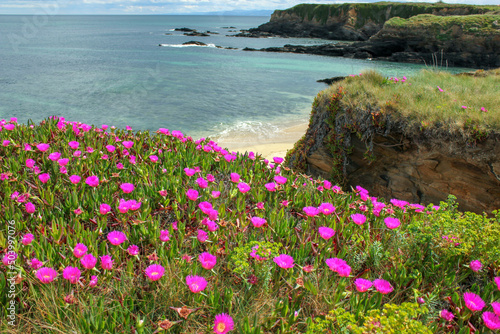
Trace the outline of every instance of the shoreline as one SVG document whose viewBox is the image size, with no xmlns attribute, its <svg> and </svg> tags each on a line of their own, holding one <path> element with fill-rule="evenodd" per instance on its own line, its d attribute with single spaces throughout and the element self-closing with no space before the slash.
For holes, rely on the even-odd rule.
<svg viewBox="0 0 500 334">
<path fill-rule="evenodd" d="M 308 119 L 294 121 L 287 124 L 274 133 L 272 137 L 265 138 L 259 137 L 255 138 L 255 134 L 242 135 L 231 134 L 223 138 L 213 138 L 219 145 L 229 150 L 244 154 L 246 152 L 253 152 L 257 155 L 260 155 L 264 158 L 270 160 L 274 157 L 280 157 L 284 158 L 288 150 L 292 149 L 295 143 L 305 135 L 309 124 Z"/>
</svg>

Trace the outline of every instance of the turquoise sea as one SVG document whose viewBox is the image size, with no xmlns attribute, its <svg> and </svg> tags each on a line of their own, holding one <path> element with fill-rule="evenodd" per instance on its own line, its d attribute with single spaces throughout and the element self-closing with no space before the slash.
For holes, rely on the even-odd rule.
<svg viewBox="0 0 500 334">
<path fill-rule="evenodd" d="M 247 132 L 260 138 L 273 135 L 280 128 L 295 121 L 307 119 L 313 99 L 326 85 L 315 81 L 323 78 L 360 73 L 363 69 L 374 68 L 389 76 L 410 76 L 425 66 L 306 55 L 241 51 L 245 47 L 259 48 L 289 44 L 304 44 L 325 43 L 321 40 L 269 38 L 261 39 L 226 37 L 229 28 L 246 29 L 267 22 L 270 17 L 196 16 L 5 16 L 0 16 L 0 118 L 17 117 L 20 122 L 39 121 L 51 115 L 63 116 L 68 120 L 98 125 L 132 126 L 134 130 L 155 130 L 161 127 L 182 131 L 192 137 Z M 194 28 L 201 31 L 219 32 L 209 37 L 188 37 L 172 29 L 183 27 Z M 180 47 L 183 42 L 195 40 L 211 45 L 210 47 Z M 217 49 L 214 45 L 239 48 L 235 50 Z M 456 72 L 464 69 L 451 69 Z"/>
</svg>

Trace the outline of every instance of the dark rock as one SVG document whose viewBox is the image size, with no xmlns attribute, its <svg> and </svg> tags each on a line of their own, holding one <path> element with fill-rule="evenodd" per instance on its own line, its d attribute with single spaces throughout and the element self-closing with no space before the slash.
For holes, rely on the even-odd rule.
<svg viewBox="0 0 500 334">
<path fill-rule="evenodd" d="M 185 28 L 175 28 L 174 31 L 189 32 L 195 32 L 196 30 L 197 29 L 193 29 L 184 27 Z"/>
<path fill-rule="evenodd" d="M 185 36 L 198 37 L 209 37 L 210 35 L 206 33 L 200 32 L 195 31 L 195 32 L 188 33 L 184 33 Z"/>
<path fill-rule="evenodd" d="M 184 43 L 181 45 L 185 45 L 202 46 L 206 46 L 207 44 L 202 42 L 196 41 L 189 41 Z"/>
<path fill-rule="evenodd" d="M 317 82 L 322 82 L 328 84 L 326 85 L 330 85 L 334 83 L 342 80 L 346 78 L 345 76 L 337 76 L 339 77 L 335 77 L 323 79 L 317 80 Z"/>
</svg>

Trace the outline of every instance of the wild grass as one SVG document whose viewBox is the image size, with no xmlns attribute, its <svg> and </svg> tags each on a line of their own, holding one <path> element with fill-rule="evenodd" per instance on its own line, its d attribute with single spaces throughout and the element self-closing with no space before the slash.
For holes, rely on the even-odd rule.
<svg viewBox="0 0 500 334">
<path fill-rule="evenodd" d="M 160 128 L 156 134 L 80 123 L 53 117 L 38 124 L 18 124 L 15 119 L 0 122 L 0 201 L 3 223 L 0 233 L 0 295 L 0 333 L 134 333 L 227 333 L 233 326 L 216 327 L 216 317 L 227 313 L 234 321 L 233 333 L 343 333 L 356 326 L 361 330 L 376 318 L 383 319 L 382 332 L 401 331 L 408 333 L 454 333 L 467 330 L 470 323 L 481 333 L 487 333 L 489 324 L 484 323 L 481 312 L 471 311 L 465 305 L 464 292 L 474 292 L 488 304 L 483 311 L 491 312 L 490 302 L 500 299 L 500 223 L 500 214 L 493 218 L 457 211 L 453 199 L 436 206 L 423 206 L 395 200 L 387 202 L 371 197 L 367 189 L 343 190 L 325 180 L 316 180 L 283 167 L 279 157 L 270 162 L 255 154 L 232 154 L 208 139 L 195 140 L 178 132 Z M 96 258 L 110 254 L 114 262 L 111 269 L 101 261 L 88 269 L 74 251 L 79 242 Z M 207 286 L 202 292 L 192 292 L 185 283 L 188 274 L 206 278 Z M 153 281 L 145 269 L 153 264 L 162 265 L 165 274 Z M 358 277 L 373 281 L 375 286 L 362 293 L 355 287 Z M 216 256 L 216 264 L 208 269 L 199 258 L 204 251 Z M 63 273 L 72 267 L 79 268 L 81 274 L 72 283 Z M 452 322 L 438 317 L 442 309 L 450 310 L 456 316 Z M 294 265 L 280 264 L 278 254 L 292 256 Z M 53 269 L 57 275 L 47 282 L 41 267 Z M 116 231 L 122 231 L 127 238 L 117 243 L 109 234 Z M 324 236 L 319 227 L 328 227 L 336 232 L 333 236 Z M 258 228 L 251 217 L 265 218 L 266 223 Z M 337 267 L 328 264 L 332 258 L 346 260 Z M 481 262 L 481 269 L 471 269 L 472 260 Z M 365 76 L 376 83 L 381 80 L 376 74 Z M 382 288 L 375 279 L 383 279 L 390 286 Z M 387 311 L 407 316 L 387 318 Z M 122 187 L 125 182 L 135 186 L 131 192 Z M 129 250 L 132 245 L 138 246 L 138 255 Z M 358 221 L 360 214 L 367 219 L 363 224 Z M 110 210 L 103 210 L 102 203 L 110 205 Z M 81 176 L 79 182 L 69 175 Z M 194 197 L 189 190 L 199 192 Z"/>
<path fill-rule="evenodd" d="M 340 86 L 344 87 L 345 94 L 342 99 L 342 105 L 352 110 L 370 105 L 380 109 L 381 113 L 389 113 L 397 118 L 403 118 L 426 127 L 438 125 L 444 126 L 452 131 L 462 129 L 467 125 L 474 124 L 480 129 L 487 131 L 500 131 L 500 97 L 498 93 L 500 85 L 500 69 L 488 71 L 479 71 L 472 75 L 463 74 L 455 75 L 443 71 L 425 70 L 410 78 L 387 78 L 374 71 L 368 71 L 359 76 L 353 77 L 347 77 L 344 81 L 336 83 L 329 88 L 326 94 L 330 94 L 337 91 Z"/>
</svg>

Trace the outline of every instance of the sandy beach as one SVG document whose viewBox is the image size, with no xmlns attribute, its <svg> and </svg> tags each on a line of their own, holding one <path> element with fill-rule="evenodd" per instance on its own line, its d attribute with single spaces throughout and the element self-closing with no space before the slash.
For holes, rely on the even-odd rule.
<svg viewBox="0 0 500 334">
<path fill-rule="evenodd" d="M 259 136 L 252 136 L 246 135 L 242 136 L 234 135 L 222 138 L 214 138 L 220 146 L 225 147 L 230 150 L 235 151 L 240 153 L 251 152 L 262 155 L 265 159 L 272 159 L 272 157 L 285 157 L 288 150 L 292 149 L 294 145 L 306 132 L 309 123 L 305 120 L 302 120 L 293 124 L 286 125 L 282 128 L 278 129 L 270 138 L 259 138 Z"/>
</svg>

